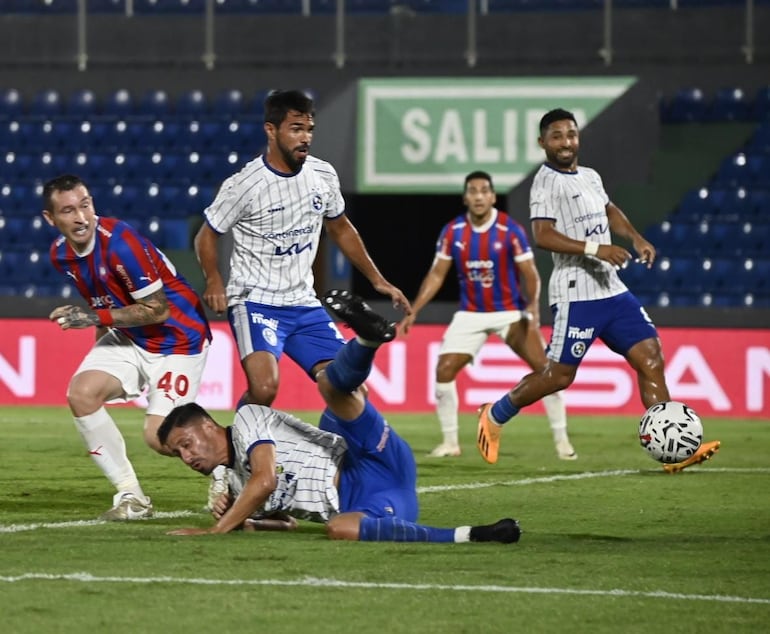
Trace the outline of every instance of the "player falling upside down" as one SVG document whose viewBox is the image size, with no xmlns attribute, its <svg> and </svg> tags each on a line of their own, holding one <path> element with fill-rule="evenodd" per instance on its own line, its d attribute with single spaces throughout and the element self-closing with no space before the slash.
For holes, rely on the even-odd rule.
<svg viewBox="0 0 770 634">
<path fill-rule="evenodd" d="M 482 457 L 490 463 L 497 462 L 501 427 L 526 406 L 554 392 L 567 388 L 573 381 L 581 361 L 595 339 L 599 338 L 612 350 L 624 356 L 637 375 L 640 394 L 645 408 L 671 399 L 665 380 L 663 354 L 655 326 L 637 299 L 620 280 L 616 270 L 626 265 L 632 256 L 625 248 L 612 244 L 612 233 L 630 241 L 641 262 L 651 268 L 656 256 L 655 247 L 642 237 L 621 210 L 611 202 L 596 170 L 578 165 L 579 133 L 574 114 L 557 108 L 545 114 L 540 121 L 538 142 L 546 154 L 546 161 L 535 175 L 530 192 L 530 213 L 533 239 L 538 246 L 553 252 L 554 267 L 549 283 L 549 301 L 555 317 L 546 367 L 524 377 L 515 388 L 496 402 L 480 408 L 477 444 Z M 666 471 L 675 472 L 708 459 L 720 448 L 719 440 L 702 444 L 695 454 L 683 462 L 663 466 Z"/>
<path fill-rule="evenodd" d="M 205 365 L 211 334 L 201 301 L 187 282 L 153 244 L 129 225 L 117 219 L 97 217 L 90 194 L 84 182 L 75 175 L 63 175 L 46 183 L 43 189 L 44 219 L 62 233 L 51 245 L 50 258 L 55 268 L 72 283 L 88 304 L 88 308 L 68 305 L 58 307 L 49 315 L 63 330 L 95 328 L 96 342 L 70 380 L 67 398 L 76 425 L 94 461 L 117 490 L 112 507 L 100 517 L 106 520 L 132 520 L 152 516 L 153 509 L 127 456 L 123 436 L 104 406 L 107 402 L 123 402 L 139 397 L 146 386 L 148 403 L 144 426 L 144 439 L 150 447 L 160 452 L 163 448 L 157 439 L 157 429 L 173 405 L 195 400 Z"/>
<path fill-rule="evenodd" d="M 159 441 L 191 468 L 205 475 L 221 464 L 231 467 L 231 489 L 236 497 L 224 493 L 214 504 L 215 525 L 209 528 L 187 528 L 171 532 L 178 535 L 225 533 L 241 528 L 259 530 L 292 530 L 300 519 L 325 523 L 328 536 L 333 539 L 368 541 L 478 542 L 491 541 L 510 543 L 518 541 L 521 531 L 515 519 L 503 519 L 491 525 L 438 528 L 418 524 L 418 503 L 416 489 L 416 468 L 410 446 L 393 430 L 360 389 L 370 370 L 378 346 L 394 338 L 396 326 L 375 313 L 362 300 L 346 291 L 332 291 L 324 297 L 324 304 L 331 312 L 351 326 L 358 336 L 342 347 L 317 378 L 318 388 L 327 405 L 318 428 L 303 422 L 289 414 L 266 406 L 245 404 L 237 410 L 233 426 L 225 428 L 216 423 L 206 411 L 193 403 L 174 408 L 158 430 Z"/>
<path fill-rule="evenodd" d="M 413 312 L 402 320 L 400 326 L 406 334 L 415 321 L 417 314 L 438 292 L 454 263 L 460 287 L 460 305 L 443 337 L 436 368 L 436 408 L 444 440 L 429 455 L 435 457 L 459 456 L 461 452 L 458 439 L 458 395 L 455 380 L 458 373 L 472 361 L 487 339 L 494 333 L 501 339 L 535 371 L 546 366 L 545 345 L 539 322 L 540 280 L 525 231 L 517 222 L 495 208 L 496 196 L 491 176 L 482 170 L 466 175 L 463 198 L 467 211 L 444 226 L 438 240 L 433 264 L 423 280 L 413 304 Z M 561 394 L 555 393 L 544 397 L 543 402 L 551 429 L 557 455 L 560 459 L 573 460 L 578 457 L 568 438 L 565 404 Z"/>
</svg>

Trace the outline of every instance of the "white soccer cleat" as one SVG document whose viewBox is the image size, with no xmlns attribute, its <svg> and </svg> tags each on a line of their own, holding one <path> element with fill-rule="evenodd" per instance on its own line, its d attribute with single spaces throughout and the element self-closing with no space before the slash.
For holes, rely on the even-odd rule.
<svg viewBox="0 0 770 634">
<path fill-rule="evenodd" d="M 221 495 L 226 494 L 230 492 L 228 476 L 231 470 L 228 468 L 223 469 L 217 469 L 213 472 L 212 472 L 208 490 L 208 494 L 206 510 L 210 511 L 213 510 L 214 504 Z"/>
<path fill-rule="evenodd" d="M 430 457 L 457 457 L 461 455 L 461 450 L 459 446 L 460 445 L 443 442 L 432 450 L 428 455 Z"/>
<path fill-rule="evenodd" d="M 153 507 L 150 499 L 142 500 L 130 492 L 118 492 L 113 499 L 113 507 L 101 515 L 98 519 L 109 521 L 126 521 L 150 518 L 153 514 Z"/>
<path fill-rule="evenodd" d="M 556 443 L 556 450 L 558 458 L 562 460 L 575 460 L 579 457 L 571 444 L 568 440 L 562 440 Z"/>
</svg>

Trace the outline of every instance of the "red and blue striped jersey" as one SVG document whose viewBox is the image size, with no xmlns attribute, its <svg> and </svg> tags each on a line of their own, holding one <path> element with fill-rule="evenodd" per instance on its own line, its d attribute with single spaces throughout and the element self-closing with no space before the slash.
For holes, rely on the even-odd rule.
<svg viewBox="0 0 770 634">
<path fill-rule="evenodd" d="M 495 209 L 492 218 L 482 226 L 474 227 L 466 214 L 460 215 L 443 227 L 436 246 L 436 257 L 453 260 L 458 277 L 460 292 L 460 310 L 474 312 L 492 312 L 522 310 L 526 307 L 527 299 L 522 294 L 517 263 L 534 258 L 524 228 L 506 214 Z"/>
<path fill-rule="evenodd" d="M 202 351 L 205 341 L 211 341 L 211 331 L 199 296 L 169 260 L 152 243 L 128 224 L 117 219 L 98 217 L 93 248 L 85 254 L 77 254 L 61 235 L 51 244 L 50 257 L 55 268 L 70 280 L 92 310 L 118 308 L 129 305 L 163 288 L 170 310 L 170 317 L 161 324 L 138 327 L 118 328 L 136 344 L 151 353 L 192 355 Z"/>
</svg>

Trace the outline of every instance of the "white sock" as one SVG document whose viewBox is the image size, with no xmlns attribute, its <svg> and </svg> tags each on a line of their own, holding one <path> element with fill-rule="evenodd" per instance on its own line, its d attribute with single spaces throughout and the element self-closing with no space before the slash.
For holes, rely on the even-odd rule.
<svg viewBox="0 0 770 634">
<path fill-rule="evenodd" d="M 461 543 L 470 542 L 470 536 L 471 526 L 462 526 L 455 529 L 454 540 L 455 543 Z"/>
<path fill-rule="evenodd" d="M 566 409 L 563 397 L 560 392 L 556 392 L 547 396 L 543 397 L 543 404 L 548 418 L 554 441 L 557 443 L 564 440 L 568 440 L 567 430 Z"/>
<path fill-rule="evenodd" d="M 447 383 L 436 383 L 435 390 L 437 415 L 439 420 L 443 436 L 444 444 L 459 445 L 458 434 L 459 425 L 458 416 L 459 400 L 455 380 Z"/>
<path fill-rule="evenodd" d="M 93 460 L 102 471 L 118 492 L 131 492 L 142 500 L 146 499 L 132 465 L 127 457 L 124 440 L 117 426 L 105 408 L 101 407 L 92 414 L 81 417 L 74 417 L 74 421 L 80 433 Z"/>
</svg>

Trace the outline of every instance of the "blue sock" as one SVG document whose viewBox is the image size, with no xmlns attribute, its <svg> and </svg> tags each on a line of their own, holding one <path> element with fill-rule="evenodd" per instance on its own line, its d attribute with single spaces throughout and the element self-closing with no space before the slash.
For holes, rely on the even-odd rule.
<svg viewBox="0 0 770 634">
<path fill-rule="evenodd" d="M 372 364 L 377 348 L 363 346 L 356 339 L 352 339 L 338 350 L 333 361 L 326 366 L 325 370 L 330 383 L 341 392 L 351 392 L 364 383 L 370 372 Z"/>
<path fill-rule="evenodd" d="M 394 517 L 373 518 L 365 516 L 361 521 L 359 529 L 359 541 L 366 541 L 419 542 L 430 542 L 451 543 L 455 542 L 455 529 L 428 527 Z"/>
<path fill-rule="evenodd" d="M 520 408 L 514 405 L 510 400 L 507 394 L 494 403 L 491 409 L 491 413 L 493 418 L 497 423 L 501 424 L 505 423 L 513 417 L 519 412 Z"/>
</svg>

